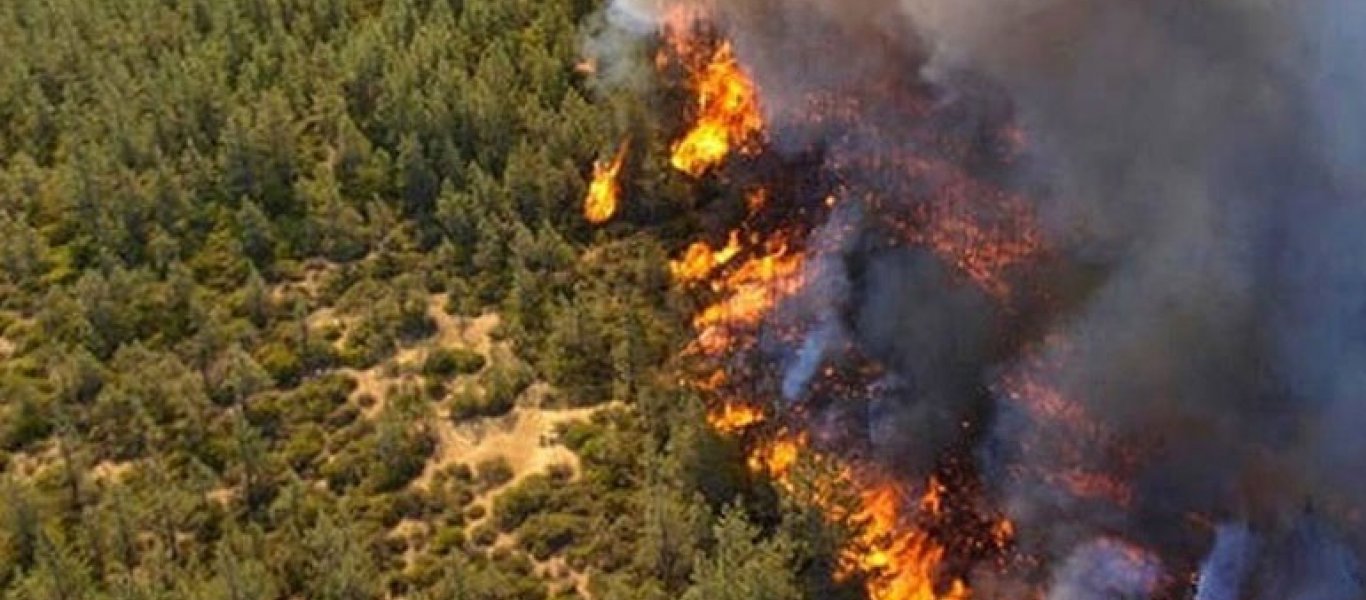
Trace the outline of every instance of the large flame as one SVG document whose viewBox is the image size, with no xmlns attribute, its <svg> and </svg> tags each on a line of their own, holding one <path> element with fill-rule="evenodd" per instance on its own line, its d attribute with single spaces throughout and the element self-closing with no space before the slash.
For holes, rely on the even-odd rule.
<svg viewBox="0 0 1366 600">
<path fill-rule="evenodd" d="M 842 551 L 837 577 L 844 579 L 857 577 L 865 581 L 869 600 L 967 600 L 971 593 L 963 580 L 953 579 L 944 590 L 936 586 L 946 550 L 914 523 L 916 516 L 938 517 L 937 505 L 945 488 L 933 477 L 927 482 L 924 494 L 917 499 L 899 482 L 866 465 L 860 465 L 811 450 L 807 434 L 781 431 L 772 439 L 755 447 L 748 458 L 751 470 L 768 473 L 782 489 L 797 496 L 800 501 L 820 509 L 833 521 L 850 522 L 856 526 L 856 535 Z M 792 479 L 794 468 L 804 458 L 825 464 L 831 480 L 819 482 L 812 488 L 800 489 Z M 851 515 L 848 507 L 831 500 L 835 489 L 855 490 L 856 502 Z M 1002 521 L 995 532 L 997 544 L 1006 544 L 1013 533 L 1009 521 Z"/>
<path fill-rule="evenodd" d="M 922 531 L 905 523 L 907 499 L 895 483 L 871 481 L 863 484 L 861 496 L 862 511 L 857 515 L 865 524 L 860 540 L 866 548 L 857 559 L 862 570 L 871 575 L 868 586 L 870 600 L 963 600 L 969 597 L 967 586 L 960 580 L 951 581 L 950 588 L 941 593 L 934 588 L 938 568 L 944 558 L 944 549 Z M 939 490 L 935 481 L 931 480 L 927 486 L 926 495 L 919 500 L 921 508 L 934 503 Z"/>
<path fill-rule="evenodd" d="M 746 182 L 745 218 L 720 246 L 713 235 L 686 246 L 668 266 L 675 282 L 708 300 L 692 316 L 695 337 L 687 352 L 702 364 L 692 385 L 709 400 L 708 421 L 717 432 L 738 437 L 747 449 L 749 469 L 768 477 L 790 499 L 821 512 L 830 522 L 852 526 L 852 538 L 840 552 L 836 578 L 863 583 L 868 600 L 967 600 L 971 595 L 959 558 L 966 554 L 996 556 L 1002 565 L 1014 542 L 1014 523 L 989 511 L 963 507 L 974 488 L 933 476 L 914 483 L 894 475 L 876 460 L 830 446 L 797 409 L 782 406 L 763 381 L 773 373 L 746 360 L 752 355 L 764 359 L 760 341 L 776 337 L 781 346 L 805 335 L 772 318 L 787 301 L 801 298 L 809 276 L 806 269 L 824 256 L 805 221 L 817 214 L 832 214 L 854 198 L 871 206 L 872 231 L 890 234 L 888 243 L 928 249 L 967 283 L 1007 306 L 1017 299 L 1013 286 L 1015 270 L 1040 260 L 1046 252 L 1027 200 L 979 179 L 958 164 L 952 150 L 922 155 L 892 150 L 885 156 L 827 156 L 829 166 L 838 174 L 873 172 L 885 188 L 852 189 L 840 184 L 821 206 L 785 204 L 782 181 Z M 746 73 L 728 40 L 709 38 L 698 14 L 683 11 L 669 15 L 663 29 L 665 47 L 657 60 L 661 69 L 679 65 L 693 95 L 691 128 L 672 147 L 671 166 L 698 178 L 735 154 L 761 151 L 765 131 L 758 89 Z M 1123 501 L 1127 490 L 1098 471 L 1078 469 L 1031 475 L 1083 496 Z M 852 367 L 847 379 L 834 368 L 820 369 L 820 389 L 844 398 L 866 398 L 879 367 Z M 856 103 L 837 95 L 817 102 L 808 118 L 863 131 L 877 140 L 876 124 L 860 122 Z M 1072 418 L 1049 389 L 1023 380 L 1005 382 L 1019 402 Z M 920 119 L 929 109 L 923 98 L 908 98 L 906 119 Z M 845 229 L 823 230 L 828 237 L 844 235 Z M 969 513 L 968 530 L 957 529 Z"/>
<path fill-rule="evenodd" d="M 675 169 L 696 177 L 719 165 L 734 150 L 748 152 L 754 150 L 761 136 L 764 125 L 755 85 L 740 66 L 729 43 L 723 41 L 707 57 L 703 66 L 693 73 L 692 88 L 695 95 L 695 124 L 672 148 L 671 164 Z"/>
<path fill-rule="evenodd" d="M 624 141 L 613 158 L 608 162 L 597 161 L 594 165 L 594 175 L 585 198 L 583 213 L 586 220 L 595 224 L 604 223 L 616 215 L 620 201 L 620 185 L 618 177 L 624 163 L 628 147 Z"/>
<path fill-rule="evenodd" d="M 914 524 L 918 513 L 936 514 L 944 486 L 931 479 L 922 498 L 913 502 L 893 479 L 873 475 L 874 470 L 816 453 L 810 446 L 810 435 L 800 431 L 781 430 L 751 447 L 748 462 L 752 470 L 769 474 L 780 487 L 793 494 L 797 491 L 789 477 L 803 454 L 833 465 L 834 480 L 821 486 L 857 490 L 858 509 L 848 516 L 847 509 L 818 494 L 799 499 L 822 510 L 833 521 L 850 519 L 859 527 L 857 536 L 843 552 L 839 577 L 858 577 L 866 581 L 869 600 L 965 600 L 969 591 L 962 581 L 954 579 L 944 591 L 936 587 L 945 550 Z M 693 349 L 709 356 L 723 356 L 744 343 L 739 337 L 752 332 L 780 300 L 799 291 L 804 282 L 801 272 L 804 256 L 793 250 L 780 233 L 759 246 L 760 251 L 740 262 L 732 260 L 745 251 L 734 233 L 726 247 L 717 250 L 703 242 L 695 243 L 670 267 L 676 280 L 684 285 L 707 279 L 721 298 L 698 313 L 693 323 L 698 335 Z M 697 389 L 718 393 L 718 401 L 707 417 L 717 431 L 733 434 L 765 424 L 767 417 L 758 405 L 718 392 L 727 382 L 723 371 L 717 371 L 696 381 Z"/>
<path fill-rule="evenodd" d="M 961 580 L 940 581 L 945 549 L 917 525 L 917 517 L 927 514 L 937 518 L 944 486 L 929 480 L 924 497 L 912 498 L 904 487 L 872 465 L 852 462 L 813 449 L 809 433 L 771 422 L 761 403 L 736 393 L 722 368 L 698 377 L 693 386 L 714 399 L 707 421 L 719 432 L 733 434 L 768 428 L 750 440 L 748 467 L 771 476 L 779 488 L 821 511 L 833 522 L 852 522 L 858 532 L 841 554 L 839 577 L 865 580 L 869 600 L 964 600 L 970 592 Z M 697 312 L 692 323 L 697 335 L 689 350 L 697 355 L 722 359 L 751 345 L 764 319 L 785 299 L 798 294 L 804 285 L 805 253 L 793 243 L 799 237 L 780 229 L 766 233 L 732 231 L 725 246 L 717 248 L 705 241 L 694 242 L 669 264 L 672 276 L 679 285 L 708 288 L 714 299 Z M 665 30 L 666 42 L 687 70 L 695 98 L 696 124 L 673 146 L 672 167 L 696 177 L 719 165 L 733 152 L 755 150 L 764 130 L 756 88 L 746 75 L 728 42 L 720 41 L 709 52 L 678 23 L 688 21 L 680 16 Z M 816 483 L 817 490 L 852 490 L 856 506 L 852 509 L 831 499 L 831 493 L 800 493 L 790 477 L 803 456 L 827 464 L 826 479 Z M 750 219 L 774 205 L 767 188 L 750 190 L 746 203 Z M 940 244 L 951 250 L 955 236 Z"/>
</svg>

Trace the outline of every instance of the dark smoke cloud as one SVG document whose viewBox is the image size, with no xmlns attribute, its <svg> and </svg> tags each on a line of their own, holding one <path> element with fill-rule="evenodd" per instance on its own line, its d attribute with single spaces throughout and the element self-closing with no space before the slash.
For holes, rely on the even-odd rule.
<svg viewBox="0 0 1366 600">
<path fill-rule="evenodd" d="M 1055 598 L 1109 598 L 1089 582 L 1107 565 L 1107 546 L 1087 541 L 1114 532 L 1193 560 L 1214 547 L 1207 564 L 1231 563 L 1200 598 L 1362 598 L 1357 562 L 1366 531 L 1344 516 L 1366 499 L 1366 296 L 1366 3 L 1357 0 L 717 0 L 713 9 L 760 87 L 778 149 L 827 148 L 833 158 L 918 149 L 917 127 L 892 95 L 873 93 L 888 86 L 933 89 L 934 103 L 968 107 L 951 113 L 956 126 L 972 130 L 1012 113 L 1029 137 L 1029 158 L 995 178 L 1031 190 L 1050 237 L 1069 261 L 1102 274 L 1050 328 L 1069 342 L 1052 382 L 1109 430 L 1114 439 L 1143 444 L 1147 458 L 1132 476 L 1134 504 L 1118 512 L 1064 498 L 1046 482 L 999 477 L 993 482 L 1019 520 L 1021 536 L 1061 564 Z M 848 282 L 820 287 L 840 290 L 835 306 L 853 317 L 821 329 L 855 337 L 905 381 L 882 407 L 871 431 L 912 432 L 879 443 L 914 470 L 949 443 L 942 427 L 974 409 L 975 393 L 998 376 L 1050 358 L 994 354 L 989 302 L 952 286 L 924 253 L 906 250 L 860 255 Z M 981 452 L 985 473 L 1005 473 L 1003 462 L 1063 463 L 1049 445 L 1022 447 L 1030 424 L 1002 406 L 993 435 Z M 859 95 L 868 132 L 814 125 L 802 118 L 812 96 L 828 89 Z M 614 10 L 649 23 L 664 3 L 616 2 Z M 1244 524 L 1215 533 L 1187 526 L 1191 512 Z M 813 342 L 793 364 L 806 365 L 824 352 Z M 1255 578 L 1239 561 L 1256 540 Z M 1321 506 L 1322 516 L 1300 517 L 1306 503 Z M 884 189 L 870 172 L 865 188 Z M 1240 535 L 1240 526 L 1266 533 Z"/>
</svg>

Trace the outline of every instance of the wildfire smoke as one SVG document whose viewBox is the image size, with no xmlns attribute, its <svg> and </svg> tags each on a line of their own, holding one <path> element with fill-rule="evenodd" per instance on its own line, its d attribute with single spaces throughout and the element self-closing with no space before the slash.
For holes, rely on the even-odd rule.
<svg viewBox="0 0 1366 600">
<path fill-rule="evenodd" d="M 1366 79 L 1351 65 L 1365 57 L 1366 12 L 1341 0 L 1270 3 L 1091 0 L 963 0 L 741 0 L 725 3 L 659 1 L 652 11 L 618 0 L 632 15 L 648 15 L 663 43 L 653 66 L 688 92 L 669 163 L 686 176 L 747 190 L 746 216 L 681 248 L 670 268 L 678 284 L 703 299 L 688 352 L 708 366 L 693 384 L 713 401 L 710 423 L 748 444 L 751 467 L 831 518 L 860 524 L 840 567 L 876 600 L 975 598 L 1272 600 L 1286 598 L 1356 599 L 1364 595 L 1358 562 L 1366 537 L 1351 508 L 1366 503 L 1366 446 L 1355 433 L 1366 424 L 1358 399 L 1366 387 L 1365 278 L 1366 179 L 1354 168 L 1366 154 Z M 806 461 L 825 465 L 814 487 L 797 477 Z M 855 492 L 852 509 L 827 495 L 841 485 Z"/>
</svg>

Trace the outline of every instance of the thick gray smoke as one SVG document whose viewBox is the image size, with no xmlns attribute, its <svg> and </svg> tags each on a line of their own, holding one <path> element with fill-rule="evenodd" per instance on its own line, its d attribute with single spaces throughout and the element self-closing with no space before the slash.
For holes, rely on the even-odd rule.
<svg viewBox="0 0 1366 600">
<path fill-rule="evenodd" d="M 1212 549 L 1199 599 L 1256 598 L 1355 599 L 1364 596 L 1357 565 L 1366 531 L 1345 516 L 1366 500 L 1366 282 L 1366 1 L 1349 0 L 718 0 L 711 9 L 760 87 L 777 149 L 823 147 L 835 161 L 918 149 L 917 128 L 888 86 L 930 88 L 964 132 L 1012 113 L 1029 139 L 1029 156 L 1006 172 L 988 174 L 1004 184 L 1029 189 L 1051 241 L 1067 261 L 1098 274 L 1085 291 L 1058 289 L 1069 307 L 1048 329 L 1068 345 L 1001 357 L 991 345 L 991 302 L 946 282 L 942 267 L 913 249 L 867 255 L 848 284 L 836 285 L 850 332 L 826 318 L 816 330 L 832 339 L 853 336 L 907 383 L 870 430 L 894 432 L 880 444 L 914 470 L 947 446 L 944 426 L 977 409 L 973 391 L 992 387 L 995 377 L 1043 363 L 1059 365 L 1049 382 L 1106 430 L 1105 441 L 1141 446 L 1143 458 L 1126 473 L 1133 488 L 1126 505 L 1105 507 L 1058 493 L 1056 481 L 1018 476 L 1020 463 L 1063 466 L 1074 459 L 1054 444 L 1026 444 L 1031 424 L 1007 405 L 998 407 L 993 431 L 980 453 L 982 468 L 1017 519 L 1022 542 L 1061 565 L 1052 598 L 1115 598 L 1102 584 L 1110 550 L 1101 540 L 1112 532 L 1190 563 Z M 867 130 L 830 127 L 805 120 L 812 98 L 831 90 L 857 97 Z M 783 388 L 793 398 L 826 353 L 819 338 L 799 351 Z M 1246 563 L 1260 538 L 1235 525 L 1213 531 L 1188 526 L 1193 513 L 1247 524 L 1267 537 L 1251 575 Z M 616 2 L 614 10 L 646 23 L 662 12 L 663 1 Z M 846 169 L 865 190 L 886 190 L 873 173 Z M 1310 526 L 1300 516 L 1306 501 L 1322 507 Z M 1146 580 L 1123 584 L 1142 591 L 1157 585 Z"/>
<path fill-rule="evenodd" d="M 1289 528 L 1268 536 L 1258 535 L 1241 523 L 1220 525 L 1214 546 L 1200 570 L 1195 600 L 1239 600 L 1246 597 L 1255 600 L 1333 600 L 1341 598 L 1360 598 L 1364 592 L 1357 571 L 1356 559 L 1348 548 L 1313 515 L 1306 515 L 1296 520 Z"/>
<path fill-rule="evenodd" d="M 1258 541 L 1243 523 L 1223 524 L 1218 528 L 1214 545 L 1200 569 L 1195 600 L 1239 600 L 1255 554 L 1258 550 Z"/>
<path fill-rule="evenodd" d="M 1047 600 L 1082 600 L 1144 598 L 1154 593 L 1162 576 L 1161 564 L 1151 556 L 1120 542 L 1102 539 L 1079 546 L 1062 564 L 1056 573 Z"/>
</svg>

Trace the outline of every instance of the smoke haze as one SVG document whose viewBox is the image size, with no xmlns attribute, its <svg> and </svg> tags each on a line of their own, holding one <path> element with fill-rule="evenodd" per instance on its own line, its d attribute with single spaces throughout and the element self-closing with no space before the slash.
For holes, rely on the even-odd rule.
<svg viewBox="0 0 1366 600">
<path fill-rule="evenodd" d="M 868 250 L 858 236 L 842 236 L 836 255 L 854 268 L 826 268 L 803 300 L 823 325 L 787 362 L 784 396 L 796 398 L 822 358 L 827 340 L 853 339 L 903 382 L 878 401 L 869 430 L 880 453 L 915 475 L 952 442 L 958 420 L 981 414 L 980 397 L 1001 375 L 1039 375 L 1098 422 L 1104 434 L 1055 442 L 1019 408 L 1001 399 L 990 411 L 991 431 L 977 453 L 984 472 L 1018 523 L 1021 542 L 1058 563 L 1050 599 L 1144 597 L 1157 587 L 1156 567 L 1145 564 L 1118 577 L 1110 571 L 1129 557 L 1104 540 L 1109 532 L 1176 555 L 1209 573 L 1196 598 L 1362 598 L 1358 559 L 1366 531 L 1345 516 L 1366 499 L 1366 312 L 1366 58 L 1366 3 L 1352 0 L 728 0 L 710 8 L 761 90 L 775 148 L 793 151 L 818 147 L 845 175 L 844 185 L 895 204 L 928 201 L 887 182 L 853 158 L 925 150 L 926 124 L 973 141 L 980 131 L 1013 119 L 1028 140 L 1027 154 L 1005 167 L 975 174 L 1027 192 L 1061 260 L 1096 275 L 1085 287 L 1033 281 L 1065 301 L 1066 310 L 1047 316 L 1046 332 L 1006 353 L 991 341 L 1008 330 L 983 294 L 950 283 L 938 261 L 918 250 Z M 1007 474 L 1072 468 L 1078 453 L 1096 470 L 1128 475 L 1127 501 L 1107 505 L 1057 493 L 1055 480 Z M 832 91 L 856 100 L 865 128 L 851 129 L 808 120 L 812 100 Z M 618 2 L 612 21 L 658 19 L 666 3 Z M 926 89 L 927 106 L 910 106 L 888 88 Z M 1140 446 L 1143 460 L 1127 462 L 1106 453 L 1114 444 Z M 1193 512 L 1231 523 L 1216 530 L 1189 526 Z"/>
</svg>

